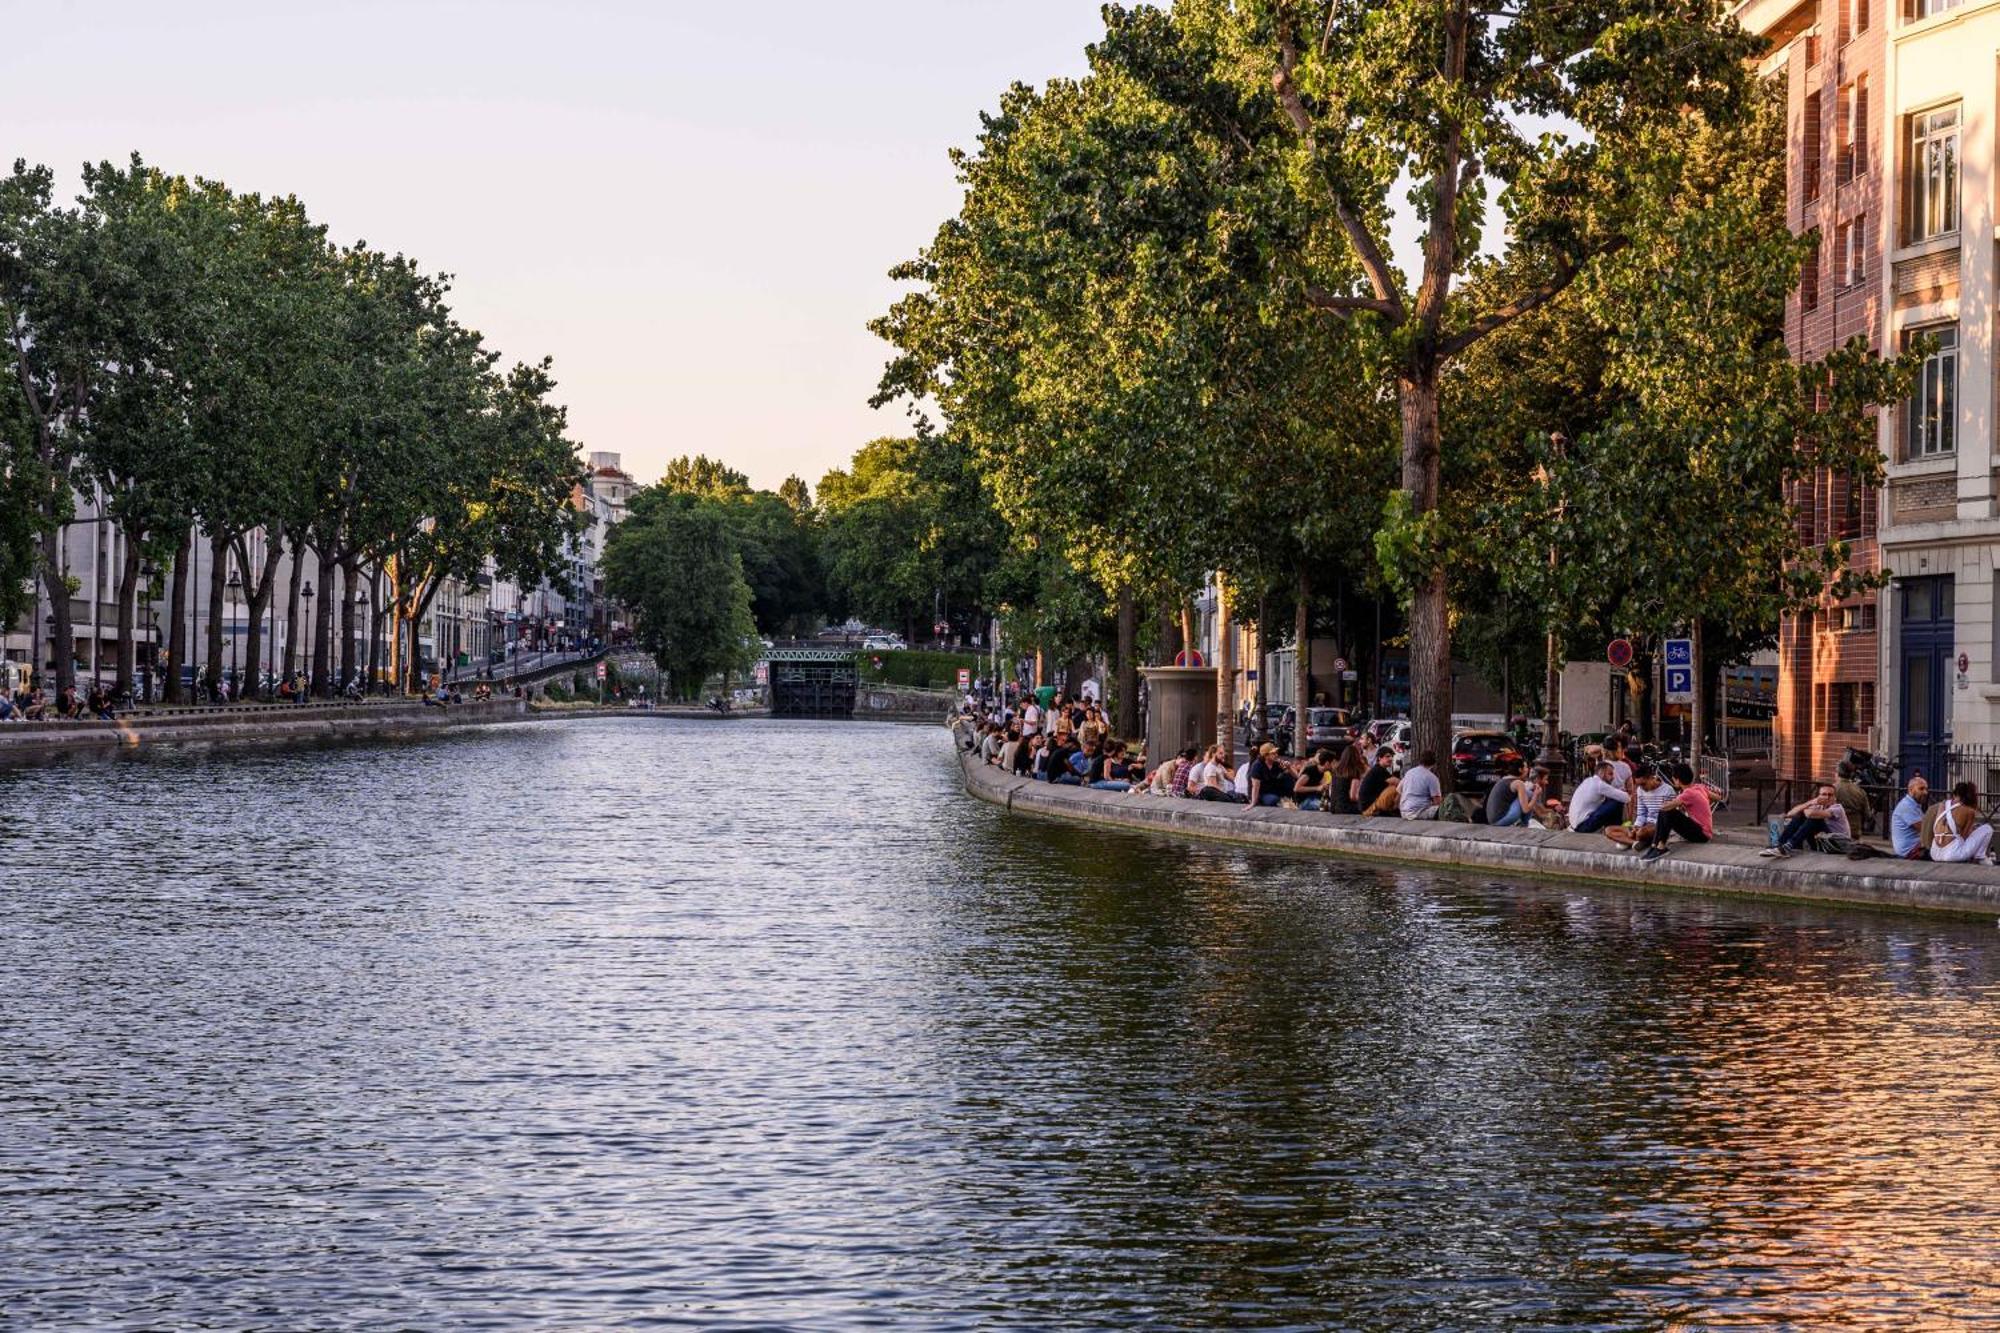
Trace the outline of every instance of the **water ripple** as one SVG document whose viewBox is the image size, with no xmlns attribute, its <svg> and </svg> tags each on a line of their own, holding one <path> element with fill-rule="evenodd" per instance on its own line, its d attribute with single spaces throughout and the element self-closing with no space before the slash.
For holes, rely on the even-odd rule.
<svg viewBox="0 0 2000 1333">
<path fill-rule="evenodd" d="M 1745 1325 L 1900 1329 L 1996 1316 L 2000 1295 L 2000 940 L 1967 926 L 1381 869 L 1034 822 L 967 801 L 940 732 L 876 726 L 635 720 L 505 728 L 415 743 L 132 757 L 0 772 L 0 1323 L 22 1327 L 1093 1327 L 1638 1328 Z"/>
</svg>

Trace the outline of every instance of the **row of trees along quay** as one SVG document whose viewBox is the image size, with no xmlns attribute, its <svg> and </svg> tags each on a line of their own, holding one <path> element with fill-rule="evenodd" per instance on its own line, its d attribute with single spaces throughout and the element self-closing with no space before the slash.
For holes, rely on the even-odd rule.
<svg viewBox="0 0 2000 1333">
<path fill-rule="evenodd" d="M 526 585 L 561 581 L 566 549 L 580 528 L 570 497 L 584 476 L 547 361 L 506 366 L 448 307 L 449 279 L 364 243 L 335 245 L 296 198 L 239 194 L 214 181 L 167 174 L 134 158 L 86 166 L 75 206 L 59 204 L 51 171 L 19 161 L 0 183 L 0 414 L 0 615 L 8 624 L 33 605 L 32 579 L 47 589 L 57 644 L 70 643 L 72 587 L 60 565 L 60 532 L 79 492 L 93 495 L 129 540 L 117 584 L 118 692 L 132 687 L 136 601 L 168 596 L 172 609 L 167 698 L 180 698 L 189 574 L 200 540 L 212 555 L 204 656 L 209 680 L 223 676 L 222 574 L 233 552 L 247 603 L 247 660 L 261 661 L 260 628 L 272 605 L 284 556 L 310 550 L 340 583 L 318 597 L 312 662 L 294 663 L 301 607 L 300 561 L 290 562 L 284 675 L 306 668 L 316 693 L 331 693 L 337 680 L 386 678 L 419 688 L 417 626 L 446 579 L 471 579 L 488 566 Z M 389 591 L 372 602 L 368 663 L 357 662 L 357 590 L 381 578 Z M 56 652 L 57 686 L 76 683 L 70 652 Z"/>
<path fill-rule="evenodd" d="M 1808 249 L 1785 225 L 1783 103 L 1750 69 L 1758 45 L 1713 3 L 1420 0 L 1179 0 L 1172 8 L 1109 6 L 1084 77 L 1006 88 L 973 148 L 955 154 L 964 200 L 925 249 L 893 274 L 913 286 L 873 327 L 896 348 L 875 400 L 906 402 L 920 438 L 964 454 L 1020 551 L 1065 569 L 1056 584 L 1081 607 L 1099 595 L 1116 609 L 1119 696 L 1129 701 L 1137 627 L 1175 618 L 1211 570 L 1237 614 L 1288 588 L 1301 641 L 1333 589 L 1336 606 L 1358 587 L 1399 604 L 1409 655 L 1417 746 L 1447 748 L 1454 648 L 1542 694 L 1564 655 L 1594 656 L 1614 633 L 1646 642 L 1691 631 L 1710 700 L 1721 666 L 1772 642 L 1780 613 L 1857 590 L 1842 543 L 1815 544 L 1785 499 L 1788 482 L 1822 468 L 1876 485 L 1879 410 L 1907 394 L 1916 352 L 1885 362 L 1858 340 L 1811 365 L 1788 359 L 1784 318 Z M 1415 231 L 1410 265 L 1396 263 L 1391 225 Z M 1553 696 L 1536 701 L 1555 729 Z"/>
</svg>

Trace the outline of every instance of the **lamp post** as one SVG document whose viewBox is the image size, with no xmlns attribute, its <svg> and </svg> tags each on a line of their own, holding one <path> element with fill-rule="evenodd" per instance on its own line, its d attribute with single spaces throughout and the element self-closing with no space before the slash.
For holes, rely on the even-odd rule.
<svg viewBox="0 0 2000 1333">
<path fill-rule="evenodd" d="M 373 682 L 367 677 L 371 664 L 363 660 L 361 650 L 361 639 L 358 635 L 353 648 L 353 655 L 357 663 L 357 675 L 361 682 L 361 693 L 365 695 L 371 691 Z M 373 624 L 368 618 L 371 599 L 368 587 L 364 585 L 356 592 L 356 602 L 363 624 Z"/>
<path fill-rule="evenodd" d="M 304 606 L 303 629 L 300 660 L 302 670 L 307 675 L 308 683 L 307 695 L 311 693 L 311 679 L 310 652 L 313 629 L 312 604 L 315 594 L 311 581 L 307 579 L 303 585 L 300 595 Z"/>
<path fill-rule="evenodd" d="M 152 586 L 158 572 L 149 560 L 142 560 L 138 573 L 146 601 L 149 645 L 147 659 L 141 669 L 141 686 L 142 702 L 149 705 L 152 701 L 152 683 L 153 673 L 158 654 L 157 618 Z"/>
<path fill-rule="evenodd" d="M 225 590 L 226 605 L 230 607 L 229 616 L 231 643 L 231 702 L 240 701 L 242 695 L 239 646 L 241 637 L 237 616 L 233 608 L 240 601 L 243 587 L 240 571 L 232 569 Z"/>
</svg>

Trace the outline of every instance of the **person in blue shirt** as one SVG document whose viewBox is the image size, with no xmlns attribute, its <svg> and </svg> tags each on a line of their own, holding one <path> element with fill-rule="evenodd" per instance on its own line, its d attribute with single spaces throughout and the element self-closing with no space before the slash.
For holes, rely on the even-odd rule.
<svg viewBox="0 0 2000 1333">
<path fill-rule="evenodd" d="M 1905 796 L 1899 800 L 1892 813 L 1890 824 L 1891 841 L 1895 856 L 1908 859 L 1918 856 L 1924 813 L 1929 792 L 1927 780 L 1922 775 L 1915 775 L 1907 783 Z"/>
</svg>

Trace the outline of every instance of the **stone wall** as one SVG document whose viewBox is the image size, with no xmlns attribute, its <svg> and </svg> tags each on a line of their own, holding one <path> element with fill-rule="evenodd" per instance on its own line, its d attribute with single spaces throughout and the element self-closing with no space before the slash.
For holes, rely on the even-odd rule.
<svg viewBox="0 0 2000 1333">
<path fill-rule="evenodd" d="M 328 704 L 298 706 L 249 704 L 181 710 L 142 710 L 110 722 L 97 721 L 0 723 L 0 761 L 162 744 L 206 743 L 245 743 L 410 734 L 452 727 L 519 720 L 527 715 L 525 700 L 497 698 L 439 708 L 411 701 Z"/>
</svg>

